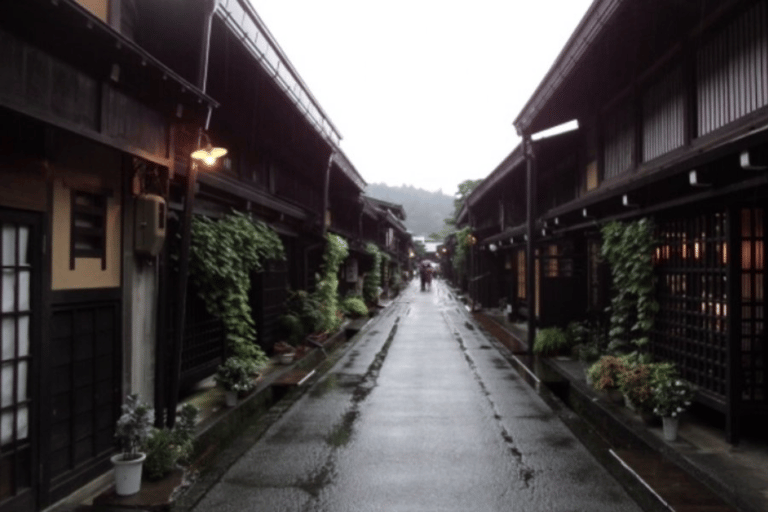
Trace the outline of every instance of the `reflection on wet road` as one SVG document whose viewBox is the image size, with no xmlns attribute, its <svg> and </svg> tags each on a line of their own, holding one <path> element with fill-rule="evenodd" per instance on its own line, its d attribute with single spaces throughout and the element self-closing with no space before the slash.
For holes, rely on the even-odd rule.
<svg viewBox="0 0 768 512">
<path fill-rule="evenodd" d="M 330 371 L 240 459 L 202 501 L 196 511 L 244 510 L 337 511 L 459 510 L 548 511 L 576 510 L 639 511 L 609 474 L 590 455 L 467 318 L 462 306 L 438 280 L 431 291 L 421 293 L 416 282 L 362 332 L 358 341 Z"/>
</svg>

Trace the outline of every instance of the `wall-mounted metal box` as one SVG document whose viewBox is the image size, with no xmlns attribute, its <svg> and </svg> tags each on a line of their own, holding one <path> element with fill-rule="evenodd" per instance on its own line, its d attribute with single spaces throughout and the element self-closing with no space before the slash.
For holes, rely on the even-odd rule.
<svg viewBox="0 0 768 512">
<path fill-rule="evenodd" d="M 134 239 L 135 237 L 135 250 L 138 254 L 151 256 L 155 256 L 159 254 L 162 248 L 166 234 L 166 202 L 161 196 L 146 194 L 136 198 Z"/>
</svg>

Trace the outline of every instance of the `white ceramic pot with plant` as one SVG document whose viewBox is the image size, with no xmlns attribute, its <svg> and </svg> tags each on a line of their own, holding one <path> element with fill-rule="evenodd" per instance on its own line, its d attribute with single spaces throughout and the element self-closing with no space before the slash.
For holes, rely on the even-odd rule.
<svg viewBox="0 0 768 512">
<path fill-rule="evenodd" d="M 214 380 L 224 389 L 225 395 L 225 402 L 228 407 L 234 407 L 237 403 L 237 397 L 239 393 L 250 391 L 254 386 L 251 375 L 252 365 L 242 359 L 235 357 L 229 357 L 223 364 L 218 367 Z"/>
<path fill-rule="evenodd" d="M 680 415 L 687 410 L 690 406 L 695 393 L 695 388 L 690 382 L 684 379 L 674 377 L 662 381 L 653 389 L 654 397 L 654 413 L 662 418 L 664 439 L 668 441 L 676 441 L 678 432 Z"/>
<path fill-rule="evenodd" d="M 116 493 L 121 496 L 126 496 L 138 493 L 141 487 L 141 483 L 143 463 L 146 458 L 146 454 L 139 451 L 145 441 L 151 432 L 151 426 L 154 413 L 152 409 L 138 399 L 138 395 L 134 394 L 128 396 L 122 407 L 122 416 L 117 420 L 115 436 L 121 446 L 122 452 L 110 457 L 114 467 Z"/>
</svg>

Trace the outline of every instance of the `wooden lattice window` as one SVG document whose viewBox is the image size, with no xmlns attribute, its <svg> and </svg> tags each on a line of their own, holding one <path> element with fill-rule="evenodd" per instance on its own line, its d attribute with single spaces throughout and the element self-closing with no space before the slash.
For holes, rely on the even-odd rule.
<svg viewBox="0 0 768 512">
<path fill-rule="evenodd" d="M 684 377 L 694 382 L 702 392 L 721 402 L 725 400 L 728 347 L 728 297 L 727 268 L 728 260 L 727 231 L 728 217 L 725 211 L 660 222 L 657 229 L 658 246 L 655 251 L 654 260 L 658 277 L 658 294 L 660 310 L 656 317 L 651 349 L 658 358 L 676 363 Z"/>
<path fill-rule="evenodd" d="M 544 260 L 545 277 L 550 278 L 554 278 L 558 277 L 559 273 L 558 246 L 553 244 L 546 247 L 545 255 Z"/>
<path fill-rule="evenodd" d="M 106 269 L 106 238 L 107 194 L 101 193 L 95 193 L 73 190 L 71 194 L 71 232 L 70 255 L 70 269 L 75 270 L 75 259 L 80 257 L 101 259 L 102 269 Z"/>
<path fill-rule="evenodd" d="M 601 250 L 600 242 L 594 239 L 589 241 L 587 246 L 588 256 L 588 283 L 589 305 L 591 310 L 601 310 L 603 305 L 603 298 L 601 293 L 602 285 L 600 278 Z"/>
<path fill-rule="evenodd" d="M 521 300 L 525 300 L 527 295 L 526 292 L 526 254 L 524 249 L 517 250 L 517 298 Z"/>
<path fill-rule="evenodd" d="M 632 106 L 631 102 L 625 102 L 607 113 L 604 118 L 604 136 L 605 140 L 604 151 L 605 178 L 607 179 L 615 177 L 631 168 L 634 162 L 635 146 L 635 132 Z"/>
<path fill-rule="evenodd" d="M 765 281 L 764 229 L 765 221 L 765 213 L 763 208 L 746 208 L 741 210 L 741 248 L 741 281 L 740 286 L 741 302 L 741 399 L 746 402 L 757 402 L 766 400 L 765 362 L 766 341 L 765 334 L 765 305 L 764 301 Z"/>
</svg>

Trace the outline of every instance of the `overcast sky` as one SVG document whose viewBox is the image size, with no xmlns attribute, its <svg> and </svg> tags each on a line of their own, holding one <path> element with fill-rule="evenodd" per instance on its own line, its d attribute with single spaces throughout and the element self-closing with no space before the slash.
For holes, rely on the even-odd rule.
<svg viewBox="0 0 768 512">
<path fill-rule="evenodd" d="M 453 195 L 461 181 L 486 177 L 520 141 L 512 124 L 588 8 L 592 0 L 386 0 L 250 0 L 327 115 L 342 134 L 341 147 L 368 183 L 408 184 Z"/>
</svg>

